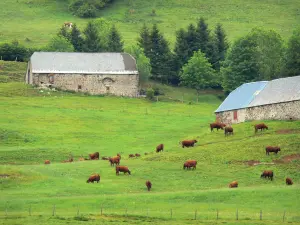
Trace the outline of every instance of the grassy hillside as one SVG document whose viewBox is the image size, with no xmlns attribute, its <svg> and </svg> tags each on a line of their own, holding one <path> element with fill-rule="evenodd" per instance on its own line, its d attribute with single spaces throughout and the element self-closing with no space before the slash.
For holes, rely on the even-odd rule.
<svg viewBox="0 0 300 225">
<path fill-rule="evenodd" d="M 27 63 L 17 62 L 10 61 L 6 61 L 0 60 L 0 83 L 17 82 L 23 82 L 26 73 Z"/>
<path fill-rule="evenodd" d="M 299 202 L 300 192 L 300 150 L 300 121 L 265 121 L 269 126 L 270 130 L 254 135 L 253 122 L 234 125 L 235 135 L 225 138 L 222 131 L 209 132 L 208 123 L 214 120 L 213 112 L 220 102 L 216 100 L 194 104 L 186 104 L 170 102 L 151 102 L 141 99 L 89 96 L 83 96 L 59 93 L 49 95 L 35 92 L 27 92 L 27 97 L 16 94 L 16 89 L 22 89 L 18 83 L 0 84 L 0 164 L 1 184 L 0 217 L 2 224 L 96 224 L 216 224 L 216 210 L 219 210 L 219 223 L 236 224 L 236 210 L 239 210 L 239 224 L 282 224 L 283 211 L 287 212 L 285 219 L 290 224 L 300 224 Z M 122 175 L 116 177 L 114 168 L 105 160 L 93 161 L 78 161 L 78 157 L 85 156 L 98 150 L 101 156 L 115 156 L 118 152 L 122 154 L 121 165 L 129 166 L 132 176 Z M 264 149 L 266 145 L 279 145 L 283 150 L 277 155 L 266 156 Z M 183 162 L 188 159 L 196 159 L 198 163 L 196 170 L 186 171 L 182 169 Z M 194 148 L 181 148 L 179 140 L 196 138 L 198 142 Z M 260 179 L 260 173 L 266 169 L 272 169 L 276 175 L 273 181 Z M 87 184 L 86 181 L 91 173 L 98 173 L 102 176 L 99 184 Z M 165 151 L 158 154 L 153 151 L 158 143 L 165 143 Z M 228 183 L 237 179 L 240 186 L 236 189 L 228 189 Z M 154 184 L 150 193 L 146 191 L 145 182 L 148 178 Z M 286 187 L 284 179 L 288 176 L 293 179 L 294 185 Z M 71 155 L 76 159 L 74 163 L 60 163 Z M 129 153 L 140 153 L 142 158 L 128 159 Z M 263 213 L 263 221 L 258 220 L 260 209 Z M 45 159 L 52 160 L 50 165 L 43 165 Z M 57 216 L 52 216 L 54 204 Z M 193 220 L 197 209 L 197 221 Z M 253 161 L 260 162 L 253 166 Z M 28 217 L 29 209 L 32 215 Z"/>
<path fill-rule="evenodd" d="M 153 23 L 157 23 L 160 29 L 171 43 L 174 43 L 175 37 L 175 31 L 181 28 L 186 28 L 191 22 L 196 23 L 197 19 L 202 16 L 207 19 L 210 29 L 214 27 L 216 23 L 222 23 L 228 35 L 230 41 L 244 35 L 257 25 L 267 29 L 273 29 L 279 33 L 285 38 L 289 37 L 296 26 L 299 26 L 300 16 L 300 0 L 289 0 L 275 1 L 265 0 L 261 1 L 255 0 L 244 1 L 234 0 L 230 1 L 224 0 L 213 1 L 205 0 L 166 0 L 162 1 L 128 0 L 117 0 L 114 4 L 101 13 L 102 17 L 116 24 L 125 41 L 125 45 L 129 45 L 136 41 L 141 26 L 145 23 L 149 25 Z M 68 12 L 67 7 L 67 1 L 54 0 L 1 0 L 0 5 L 1 10 L 0 14 L 2 21 L 0 25 L 0 40 L 4 42 L 16 39 L 28 46 L 35 47 L 45 45 L 61 26 L 63 22 L 70 21 L 77 23 L 82 29 L 88 20 L 75 17 Z M 152 13 L 153 8 L 156 13 L 153 17 Z"/>
</svg>

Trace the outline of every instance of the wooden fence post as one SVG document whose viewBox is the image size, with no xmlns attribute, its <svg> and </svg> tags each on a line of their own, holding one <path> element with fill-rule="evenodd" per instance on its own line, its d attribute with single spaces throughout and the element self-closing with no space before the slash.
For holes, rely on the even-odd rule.
<svg viewBox="0 0 300 225">
<path fill-rule="evenodd" d="M 53 206 L 52 216 L 56 215 L 55 214 L 55 203 Z"/>
<path fill-rule="evenodd" d="M 218 221 L 219 216 L 219 212 L 217 208 L 217 213 L 216 218 Z"/>
<path fill-rule="evenodd" d="M 171 218 L 172 220 L 172 208 L 170 211 Z"/>
<path fill-rule="evenodd" d="M 158 103 L 158 96 L 156 96 L 156 100 Z"/>
<path fill-rule="evenodd" d="M 79 206 L 78 204 L 77 211 L 77 218 L 79 215 Z"/>
<path fill-rule="evenodd" d="M 195 210 L 195 220 L 197 220 L 197 210 Z"/>
<path fill-rule="evenodd" d="M 182 104 L 184 101 L 184 96 L 182 94 Z"/>
<path fill-rule="evenodd" d="M 286 211 L 284 209 L 283 218 L 283 223 L 285 221 L 285 217 Z"/>
<path fill-rule="evenodd" d="M 262 220 L 262 210 L 260 210 L 260 220 Z"/>
<path fill-rule="evenodd" d="M 236 220 L 238 220 L 238 208 L 236 211 Z"/>
</svg>

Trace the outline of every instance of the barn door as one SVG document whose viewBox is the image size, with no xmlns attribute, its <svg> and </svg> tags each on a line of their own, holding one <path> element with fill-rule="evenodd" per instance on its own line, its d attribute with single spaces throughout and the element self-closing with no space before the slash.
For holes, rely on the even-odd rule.
<svg viewBox="0 0 300 225">
<path fill-rule="evenodd" d="M 236 109 L 233 113 L 234 120 L 237 120 L 238 118 L 238 114 Z"/>
</svg>

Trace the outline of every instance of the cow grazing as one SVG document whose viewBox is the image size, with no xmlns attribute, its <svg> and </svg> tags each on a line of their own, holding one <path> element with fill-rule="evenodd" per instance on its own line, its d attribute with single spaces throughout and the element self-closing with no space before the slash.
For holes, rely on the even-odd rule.
<svg viewBox="0 0 300 225">
<path fill-rule="evenodd" d="M 129 158 L 134 158 L 136 156 L 133 154 L 129 154 Z"/>
<path fill-rule="evenodd" d="M 120 157 L 118 156 L 114 156 L 116 157 L 109 158 L 109 163 L 110 161 L 111 166 L 118 165 L 120 164 Z"/>
<path fill-rule="evenodd" d="M 99 160 L 99 152 L 97 152 L 89 154 L 89 159 L 92 160 Z"/>
<path fill-rule="evenodd" d="M 197 161 L 195 160 L 188 160 L 184 163 L 183 168 L 184 169 L 192 169 L 190 168 L 196 169 Z"/>
<path fill-rule="evenodd" d="M 217 129 L 217 132 L 220 128 L 221 129 L 223 130 L 226 125 L 223 123 L 217 122 L 213 122 L 215 123 L 211 123 L 210 126 L 211 131 L 212 133 L 213 129 Z"/>
<path fill-rule="evenodd" d="M 266 149 L 266 155 L 269 155 L 270 152 L 274 152 L 276 154 L 280 151 L 281 151 L 280 147 L 274 146 L 267 146 Z"/>
<path fill-rule="evenodd" d="M 102 160 L 109 160 L 109 157 L 102 157 Z"/>
<path fill-rule="evenodd" d="M 131 173 L 129 169 L 127 168 L 129 167 L 123 166 L 116 166 L 116 175 L 119 175 L 119 172 L 124 172 L 124 174 L 129 173 L 127 174 L 131 175 Z"/>
<path fill-rule="evenodd" d="M 141 155 L 137 153 L 136 152 L 135 157 L 140 157 Z"/>
<path fill-rule="evenodd" d="M 197 140 L 182 140 L 184 141 L 180 142 L 182 146 L 182 148 L 187 147 L 194 147 L 194 144 L 197 143 Z"/>
<path fill-rule="evenodd" d="M 50 160 L 45 160 L 44 164 L 50 164 Z"/>
<path fill-rule="evenodd" d="M 64 27 L 72 28 L 73 24 L 72 22 L 64 22 Z"/>
<path fill-rule="evenodd" d="M 261 131 L 265 129 L 268 130 L 268 126 L 267 126 L 263 123 L 259 124 L 254 125 L 255 130 L 255 134 L 260 128 Z"/>
<path fill-rule="evenodd" d="M 229 188 L 237 188 L 238 186 L 238 182 L 236 181 L 234 181 L 229 184 Z"/>
<path fill-rule="evenodd" d="M 157 154 L 158 152 L 163 151 L 164 147 L 164 145 L 163 144 L 159 144 L 156 148 L 156 149 Z"/>
<path fill-rule="evenodd" d="M 98 174 L 93 174 L 95 175 L 91 175 L 87 181 L 87 183 L 92 183 L 90 182 L 94 183 L 96 181 L 98 184 L 100 181 L 100 175 Z"/>
<path fill-rule="evenodd" d="M 146 186 L 148 190 L 149 192 L 152 186 L 152 183 L 148 180 L 147 182 L 146 180 Z"/>
<path fill-rule="evenodd" d="M 292 185 L 293 183 L 292 179 L 288 177 L 286 179 L 286 185 Z"/>
<path fill-rule="evenodd" d="M 224 130 L 225 136 L 231 135 L 229 134 L 233 135 L 233 128 L 231 127 L 225 127 L 225 132 Z"/>
<path fill-rule="evenodd" d="M 274 175 L 272 170 L 267 170 L 263 171 L 263 173 L 261 174 L 261 178 L 269 178 L 272 182 L 273 178 Z"/>
</svg>

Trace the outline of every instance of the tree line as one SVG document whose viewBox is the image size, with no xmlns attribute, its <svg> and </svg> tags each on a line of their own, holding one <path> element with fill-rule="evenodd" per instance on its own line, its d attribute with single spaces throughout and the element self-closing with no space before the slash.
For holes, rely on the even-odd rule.
<svg viewBox="0 0 300 225">
<path fill-rule="evenodd" d="M 173 50 L 156 24 L 149 27 L 144 24 L 135 43 L 125 48 L 122 38 L 115 25 L 101 18 L 89 22 L 82 31 L 74 24 L 72 30 L 62 26 L 57 33 L 46 46 L 40 49 L 27 49 L 16 42 L 0 44 L 0 55 L 3 60 L 10 60 L 27 61 L 33 51 L 82 52 L 127 52 L 133 55 L 136 59 L 141 81 L 146 82 L 148 78 L 169 84 L 186 86 L 198 90 L 210 88 L 221 88 L 228 93 L 243 83 L 264 80 L 269 80 L 283 77 L 300 75 L 300 28 L 296 28 L 286 44 L 279 34 L 272 30 L 265 30 L 261 28 L 254 28 L 246 35 L 237 39 L 230 45 L 227 40 L 227 35 L 221 24 L 217 24 L 214 29 L 210 30 L 205 20 L 201 17 L 194 26 L 193 22 L 184 29 L 179 29 L 176 33 L 176 39 Z"/>
</svg>

